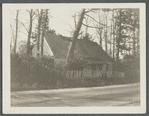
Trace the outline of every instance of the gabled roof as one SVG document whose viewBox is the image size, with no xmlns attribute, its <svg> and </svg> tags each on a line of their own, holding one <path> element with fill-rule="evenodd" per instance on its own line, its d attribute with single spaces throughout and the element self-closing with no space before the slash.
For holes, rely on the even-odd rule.
<svg viewBox="0 0 149 116">
<path fill-rule="evenodd" d="M 65 58 L 66 60 L 67 56 L 68 48 L 70 44 L 70 42 L 68 41 L 66 41 L 62 39 L 57 35 L 51 34 L 46 33 L 45 37 L 47 41 L 47 42 L 49 45 L 53 53 L 56 58 Z"/>
<path fill-rule="evenodd" d="M 74 56 L 77 58 L 81 58 L 81 57 L 85 58 L 90 61 L 97 62 L 113 62 L 113 59 L 109 57 L 105 51 L 95 42 L 94 42 L 87 40 L 82 39 L 78 39 L 77 42 L 74 53 Z M 71 43 L 71 41 L 68 41 L 68 37 L 65 39 L 59 36 L 60 35 L 48 34 L 47 32 L 46 37 L 47 43 L 48 43 L 55 57 L 58 58 L 66 59 L 67 57 L 69 47 Z"/>
</svg>

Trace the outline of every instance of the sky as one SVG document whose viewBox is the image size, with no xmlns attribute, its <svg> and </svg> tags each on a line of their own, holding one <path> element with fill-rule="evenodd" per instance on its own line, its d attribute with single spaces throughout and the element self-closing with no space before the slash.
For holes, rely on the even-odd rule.
<svg viewBox="0 0 149 116">
<path fill-rule="evenodd" d="M 56 30 L 56 33 L 63 34 L 61 35 L 67 36 L 71 36 L 71 33 L 74 28 L 74 21 L 72 15 L 76 14 L 76 13 L 80 12 L 81 9 L 72 8 L 72 10 L 70 7 L 70 9 L 62 7 L 63 8 L 50 8 L 50 16 L 51 14 L 49 25 L 51 30 L 52 29 Z M 29 27 L 29 13 L 25 10 L 27 9 L 21 9 L 21 11 L 19 13 L 19 20 L 24 23 L 27 28 Z M 10 13 L 10 23 L 12 26 L 14 30 L 15 28 L 15 20 L 14 20 L 16 17 L 16 10 L 11 10 Z M 26 34 L 21 34 L 23 30 L 23 33 L 26 33 L 26 31 L 24 27 L 22 27 L 20 28 L 21 32 L 19 35 L 19 37 L 21 36 L 22 38 L 26 38 L 25 35 Z M 34 23 L 33 25 L 33 29 L 35 27 Z"/>
<path fill-rule="evenodd" d="M 76 14 L 76 13 L 80 12 L 80 9 L 73 9 L 75 8 L 71 9 L 66 8 L 58 9 L 55 8 L 51 9 L 50 10 L 52 18 L 50 20 L 50 24 L 49 24 L 51 29 L 55 29 L 57 33 L 61 34 L 65 36 L 71 36 L 72 28 L 74 29 L 74 21 L 72 15 Z"/>
</svg>

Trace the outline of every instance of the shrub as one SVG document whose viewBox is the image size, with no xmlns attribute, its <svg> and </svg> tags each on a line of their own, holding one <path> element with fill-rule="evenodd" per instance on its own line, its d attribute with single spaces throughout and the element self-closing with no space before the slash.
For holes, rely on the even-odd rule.
<svg viewBox="0 0 149 116">
<path fill-rule="evenodd" d="M 12 54 L 11 57 L 11 79 L 12 91 L 13 89 L 15 90 L 20 88 L 25 89 L 29 88 L 27 87 L 34 88 L 35 90 L 35 86 L 36 84 L 37 88 L 42 86 L 43 87 L 47 85 L 51 85 L 55 84 L 58 79 L 63 77 L 62 76 L 61 73 L 57 73 L 57 70 L 55 66 L 54 68 L 54 63 L 53 59 L 50 59 L 46 57 L 41 57 L 37 58 L 26 56 L 22 56 L 20 57 L 17 53 L 16 55 Z M 15 86 L 14 87 L 15 83 L 17 86 L 17 84 L 19 85 L 18 88 Z M 21 84 L 21 88 L 20 86 Z"/>
<path fill-rule="evenodd" d="M 81 70 L 86 66 L 87 66 L 88 63 L 87 62 L 85 59 L 74 59 L 72 60 L 68 63 L 65 64 L 65 69 L 68 70 L 66 69 L 71 70 Z"/>
</svg>

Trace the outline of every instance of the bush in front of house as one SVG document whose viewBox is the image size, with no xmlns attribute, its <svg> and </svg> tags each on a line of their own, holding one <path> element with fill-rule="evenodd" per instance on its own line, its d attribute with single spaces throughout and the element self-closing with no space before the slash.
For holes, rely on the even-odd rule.
<svg viewBox="0 0 149 116">
<path fill-rule="evenodd" d="M 55 89 L 69 88 L 88 87 L 98 86 L 102 86 L 107 85 L 104 83 L 106 82 L 101 80 L 97 82 L 97 79 L 95 78 L 91 80 L 89 79 L 82 79 L 84 78 L 76 79 L 67 79 L 63 73 L 63 65 L 60 65 L 54 66 L 53 59 L 50 59 L 46 57 L 40 57 L 38 58 L 26 56 L 19 56 L 17 53 L 16 55 L 12 54 L 11 57 L 11 91 L 15 91 L 36 90 Z"/>
<path fill-rule="evenodd" d="M 135 57 L 133 56 L 126 55 L 124 58 L 123 62 L 122 62 L 124 69 L 125 74 L 125 78 L 126 80 L 124 81 L 127 81 L 131 83 L 134 82 L 140 82 L 140 58 L 136 56 Z"/>
<path fill-rule="evenodd" d="M 57 73 L 57 71 L 55 67 L 54 68 L 54 63 L 53 59 L 52 59 L 45 57 L 38 58 L 27 56 L 23 56 L 21 57 L 17 54 L 11 54 L 11 87 L 12 91 L 19 90 L 37 89 L 39 88 L 43 89 L 48 87 L 47 86 L 52 88 L 53 87 L 54 89 L 55 84 L 59 78 L 63 78 L 62 77 L 61 73 Z"/>
<path fill-rule="evenodd" d="M 64 72 L 63 74 L 64 69 L 63 65 L 54 65 L 54 60 L 47 57 L 39 57 L 37 58 L 25 55 L 11 54 L 11 91 L 16 91 L 35 90 L 39 90 L 50 89 L 69 88 L 73 88 L 82 87 L 91 86 L 93 85 L 89 85 L 88 82 L 81 81 L 77 80 L 72 80 L 65 77 Z"/>
</svg>

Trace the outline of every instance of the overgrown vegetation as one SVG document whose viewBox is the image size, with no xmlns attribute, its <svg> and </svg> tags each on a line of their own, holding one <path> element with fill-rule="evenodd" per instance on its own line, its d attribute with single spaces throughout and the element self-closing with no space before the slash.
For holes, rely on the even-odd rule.
<svg viewBox="0 0 149 116">
<path fill-rule="evenodd" d="M 11 55 L 11 82 L 12 90 L 18 89 L 23 90 L 21 89 L 26 89 L 30 88 L 31 89 L 40 88 L 41 85 L 44 89 L 44 86 L 48 86 L 51 87 L 50 85 L 56 81 L 57 79 L 58 78 L 62 76 L 58 74 L 54 65 L 53 59 L 48 59 L 45 57 L 40 58 L 28 57 L 25 56 L 19 57 L 19 55 Z"/>
<path fill-rule="evenodd" d="M 135 66 L 134 63 L 125 63 L 125 70 L 126 68 L 128 69 L 124 71 L 126 72 L 125 78 L 82 78 L 72 79 L 66 78 L 65 74 L 63 72 L 65 67 L 62 65 L 60 65 L 54 66 L 54 62 L 52 58 L 50 59 L 46 57 L 37 57 L 39 58 L 25 56 L 21 56 L 17 54 L 16 55 L 12 54 L 11 55 L 11 91 L 33 90 L 55 89 L 62 88 L 68 88 L 87 87 L 91 87 L 102 86 L 120 84 L 125 84 L 135 82 L 139 82 L 139 76 L 135 67 L 138 67 L 136 63 L 135 62 Z M 75 64 L 77 68 L 77 66 L 84 66 Z"/>
</svg>

